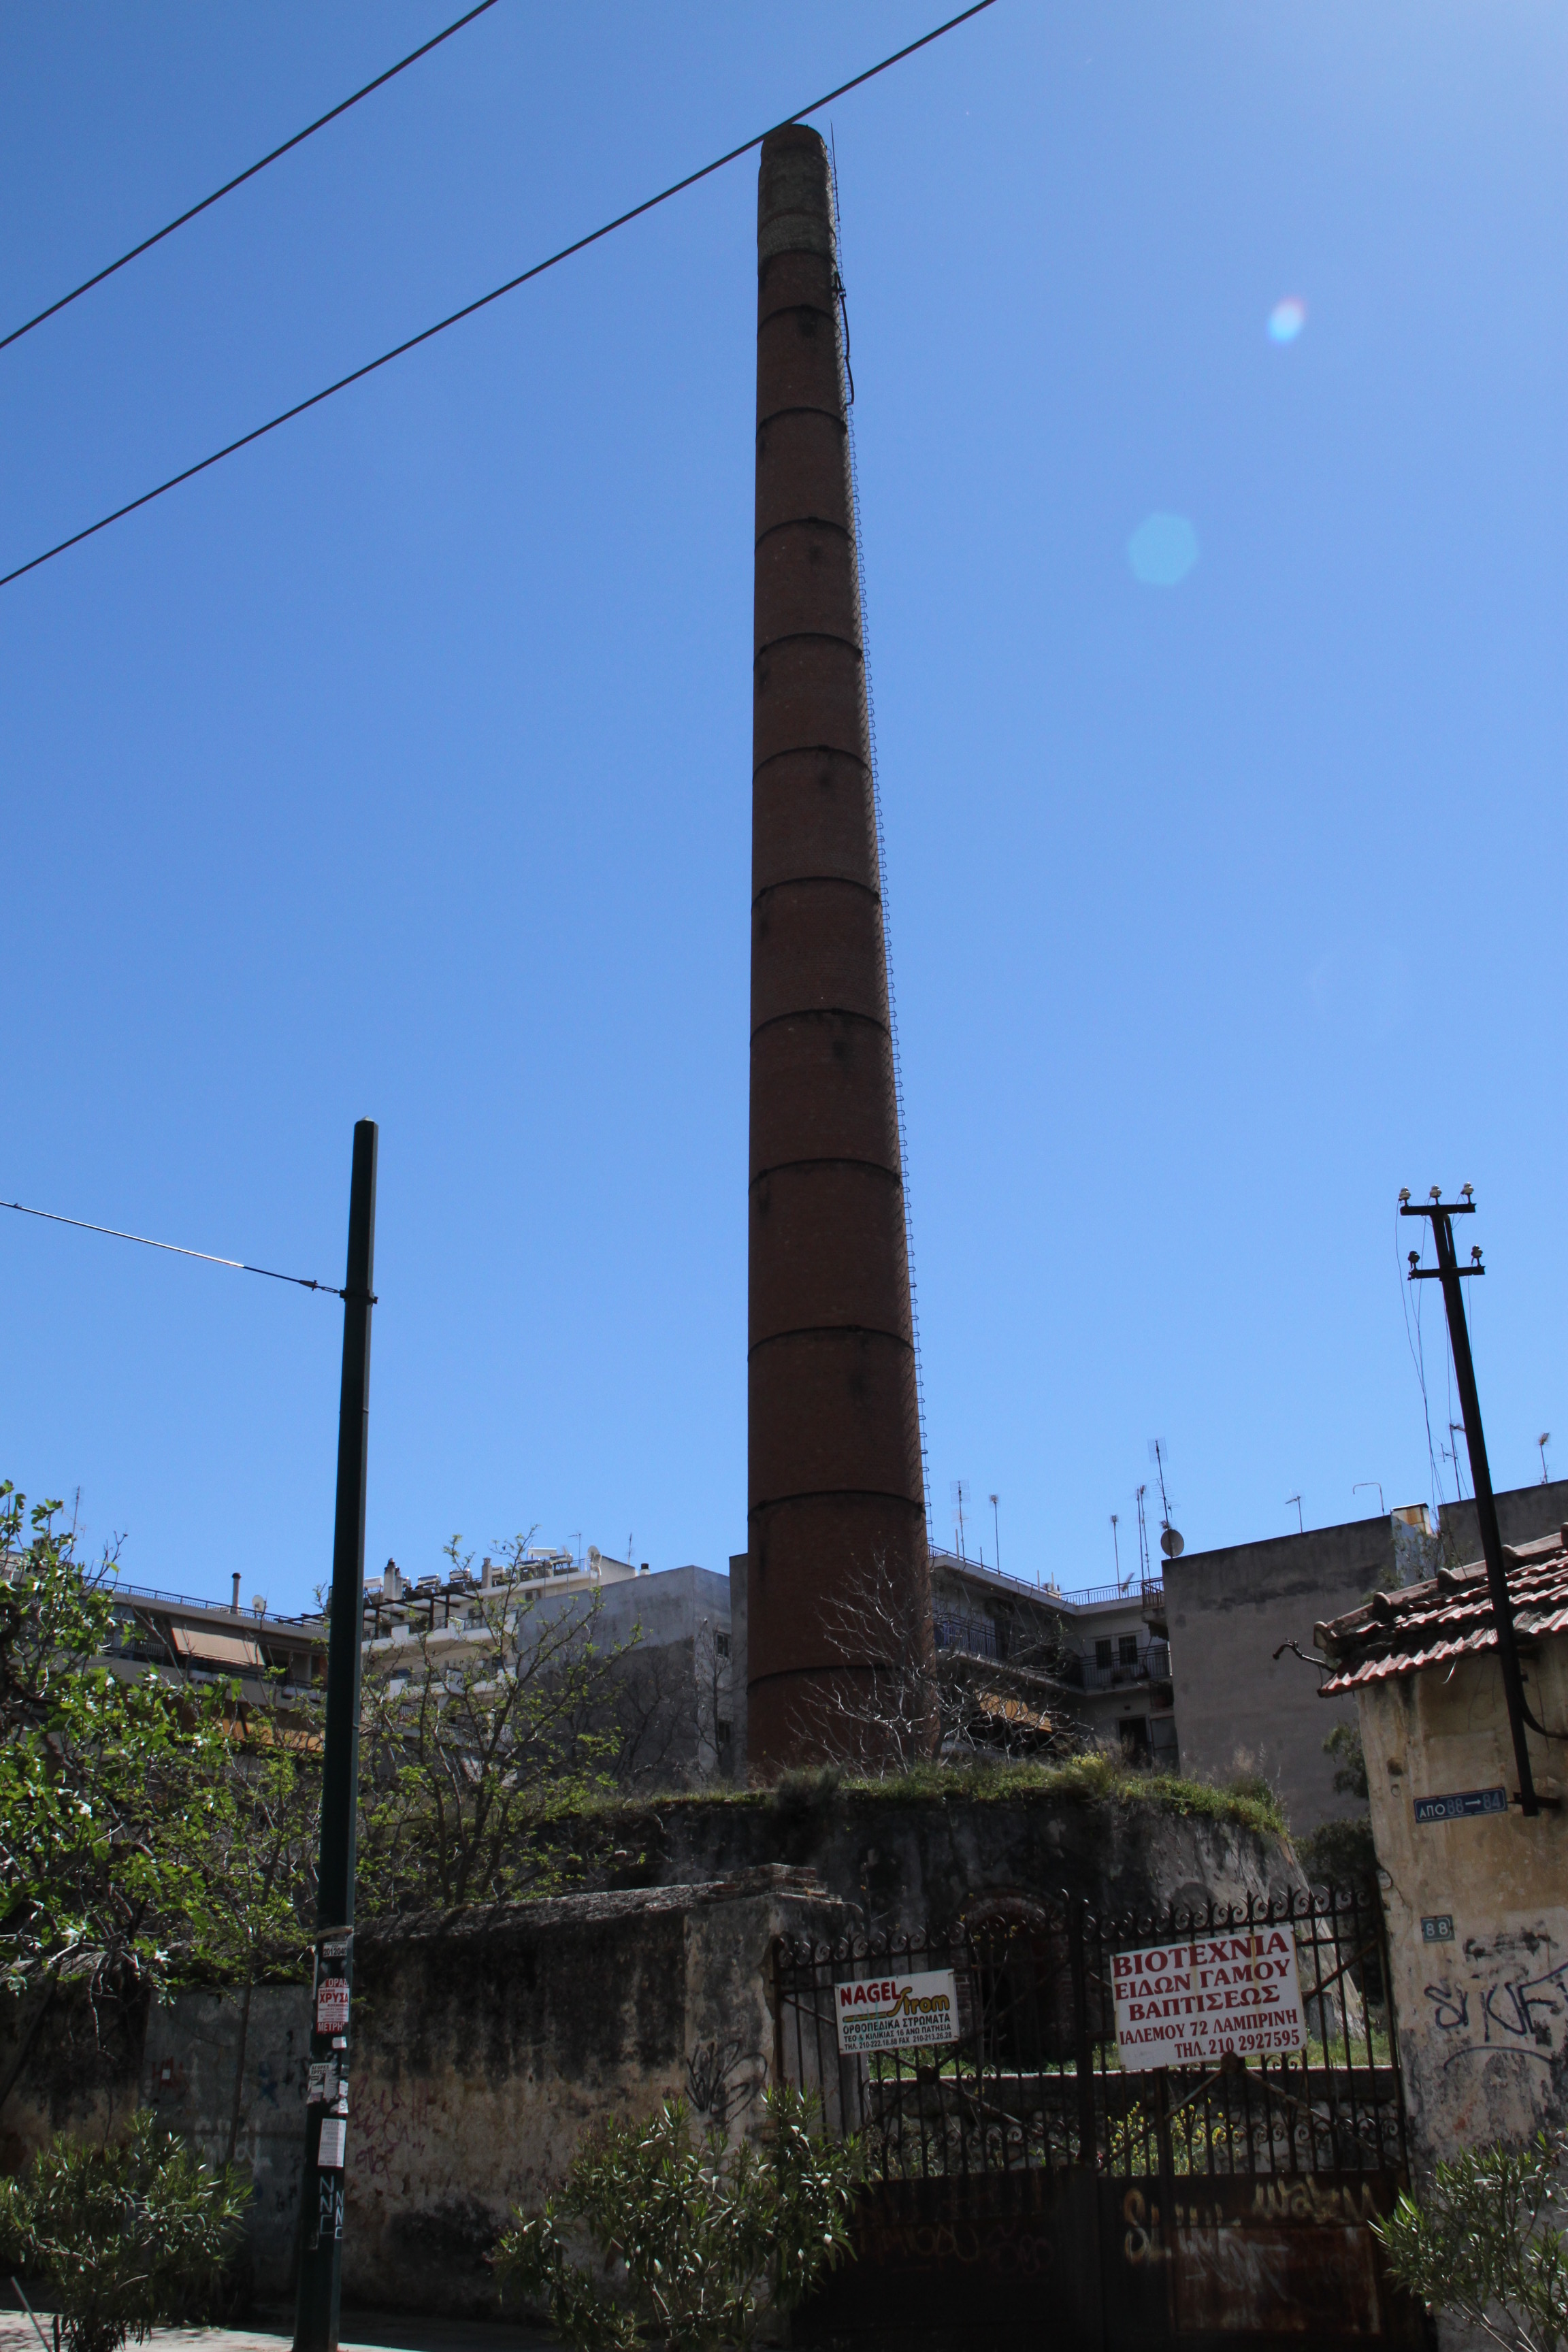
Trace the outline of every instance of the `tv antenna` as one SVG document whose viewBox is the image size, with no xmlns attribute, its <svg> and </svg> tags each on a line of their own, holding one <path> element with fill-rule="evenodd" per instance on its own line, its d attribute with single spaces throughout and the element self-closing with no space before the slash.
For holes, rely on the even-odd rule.
<svg viewBox="0 0 1568 2352">
<path fill-rule="evenodd" d="M 995 1493 L 991 1493 L 988 1497 L 994 1513 L 994 1533 L 995 1540 L 995 1561 L 997 1572 L 1000 1573 L 999 1525 L 999 1496 Z"/>
<path fill-rule="evenodd" d="M 1541 1433 L 1537 1440 L 1542 1457 L 1542 1485 L 1550 1483 L 1546 1453 L 1546 1449 L 1551 1440 L 1551 1433 Z"/>
<path fill-rule="evenodd" d="M 952 1497 L 956 1524 L 959 1544 L 959 1555 L 962 1561 L 966 1558 L 964 1547 L 964 1507 L 969 1493 L 967 1482 L 963 1479 L 956 1479 L 952 1482 Z"/>
<path fill-rule="evenodd" d="M 1299 1533 L 1304 1533 L 1304 1520 L 1302 1513 L 1301 1495 L 1298 1492 L 1286 1499 L 1286 1507 L 1295 1506 L 1298 1509 L 1299 1526 Z"/>
<path fill-rule="evenodd" d="M 1150 1564 L 1145 1507 L 1146 1484 L 1141 1484 L 1135 1491 L 1138 1524 L 1140 1567 L 1142 1579 L 1148 1582 Z"/>
<path fill-rule="evenodd" d="M 1157 1438 L 1149 1442 L 1150 1456 L 1156 1467 L 1162 1502 L 1162 1529 L 1160 1548 L 1167 1559 L 1177 1559 L 1184 1548 L 1184 1539 L 1172 1523 L 1163 1474 L 1163 1442 Z"/>
<path fill-rule="evenodd" d="M 1120 1562 L 1118 1532 L 1119 1514 L 1113 1511 L 1110 1516 L 1110 1521 L 1112 1532 L 1116 1578 L 1119 1591 L 1123 1589 L 1120 1575 Z"/>
</svg>

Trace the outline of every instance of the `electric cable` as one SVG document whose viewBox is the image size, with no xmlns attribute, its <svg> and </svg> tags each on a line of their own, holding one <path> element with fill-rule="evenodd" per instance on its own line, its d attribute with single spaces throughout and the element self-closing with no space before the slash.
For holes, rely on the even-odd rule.
<svg viewBox="0 0 1568 2352">
<path fill-rule="evenodd" d="M 346 1290 L 316 1279 L 299 1277 L 208 1253 L 107 1227 L 14 1202 L 0 1203 L 1 1207 L 114 1238 L 121 1238 L 145 1246 L 276 1279 L 346 1300 L 349 1296 Z"/>
<path fill-rule="evenodd" d="M 809 104 L 528 268 L 242 436 L 0 577 L 1 589 L 437 336 L 758 148 L 771 133 L 800 121 L 878 76 L 995 4 L 994 0 L 974 0 L 974 5 Z"/>
<path fill-rule="evenodd" d="M 30 319 L 0 338 L 0 352 L 22 338 L 225 197 L 375 91 L 496 5 L 496 0 L 482 0 L 468 13 L 288 140 Z"/>
</svg>

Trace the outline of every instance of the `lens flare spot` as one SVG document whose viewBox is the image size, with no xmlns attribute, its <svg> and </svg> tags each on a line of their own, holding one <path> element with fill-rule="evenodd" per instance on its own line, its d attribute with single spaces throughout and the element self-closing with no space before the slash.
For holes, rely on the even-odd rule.
<svg viewBox="0 0 1568 2352">
<path fill-rule="evenodd" d="M 1156 512 L 1148 516 L 1132 533 L 1127 544 L 1128 560 L 1134 577 L 1143 584 L 1173 588 L 1185 578 L 1198 560 L 1199 548 L 1196 531 L 1188 518 L 1175 514 Z"/>
<path fill-rule="evenodd" d="M 1268 317 L 1268 331 L 1271 340 L 1278 344 L 1286 344 L 1293 341 L 1300 333 L 1306 321 L 1307 310 L 1304 299 L 1292 296 L 1283 299 L 1275 305 Z"/>
</svg>

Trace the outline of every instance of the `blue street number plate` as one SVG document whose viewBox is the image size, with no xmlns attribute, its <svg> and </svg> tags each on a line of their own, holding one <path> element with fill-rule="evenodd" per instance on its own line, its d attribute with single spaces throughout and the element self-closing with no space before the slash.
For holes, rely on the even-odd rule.
<svg viewBox="0 0 1568 2352">
<path fill-rule="evenodd" d="M 1417 1823 L 1431 1823 L 1491 1814 L 1507 1813 L 1508 1801 L 1506 1790 L 1500 1787 L 1416 1799 L 1415 1804 L 1415 1819 Z"/>
</svg>

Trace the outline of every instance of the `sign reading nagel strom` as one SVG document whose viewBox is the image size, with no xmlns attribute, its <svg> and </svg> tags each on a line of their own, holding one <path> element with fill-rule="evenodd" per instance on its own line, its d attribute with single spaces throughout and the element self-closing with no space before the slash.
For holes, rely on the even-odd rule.
<svg viewBox="0 0 1568 2352">
<path fill-rule="evenodd" d="M 1202 2063 L 1226 2055 L 1272 2053 L 1302 2048 L 1306 2042 L 1293 1937 L 1285 1927 L 1260 1926 L 1115 1954 L 1112 1975 L 1118 2042 L 1123 2066 L 1131 2070 Z"/>
<path fill-rule="evenodd" d="M 955 1973 L 950 1969 L 837 1983 L 834 1990 L 839 2050 L 846 2054 L 917 2047 L 952 2042 L 960 2037 Z"/>
</svg>

